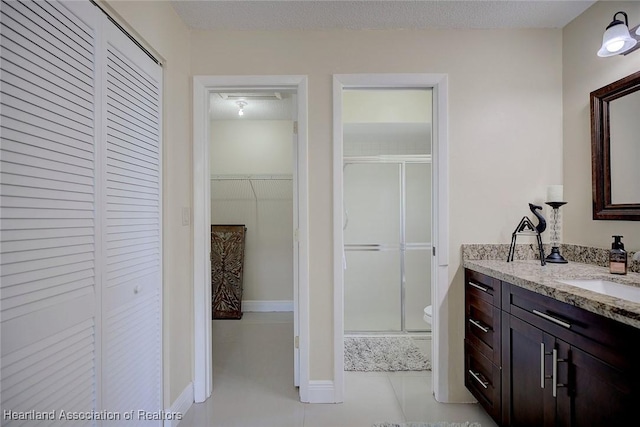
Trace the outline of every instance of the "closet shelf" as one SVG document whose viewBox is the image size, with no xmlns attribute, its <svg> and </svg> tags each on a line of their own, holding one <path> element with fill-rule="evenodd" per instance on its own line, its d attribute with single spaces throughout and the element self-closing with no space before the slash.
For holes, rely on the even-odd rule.
<svg viewBox="0 0 640 427">
<path fill-rule="evenodd" d="M 291 180 L 293 179 L 292 175 L 282 174 L 252 174 L 248 175 L 238 174 L 223 174 L 215 175 L 211 174 L 211 180 L 286 180 Z"/>
<path fill-rule="evenodd" d="M 243 175 L 238 174 L 234 175 L 230 174 L 225 175 L 211 175 L 211 196 L 212 200 L 228 201 L 251 200 L 257 201 L 276 200 L 293 200 L 293 175 L 279 174 Z"/>
</svg>

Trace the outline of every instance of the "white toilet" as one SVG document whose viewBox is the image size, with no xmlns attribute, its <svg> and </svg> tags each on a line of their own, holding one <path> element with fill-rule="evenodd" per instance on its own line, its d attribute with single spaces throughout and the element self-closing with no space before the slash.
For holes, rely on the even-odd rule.
<svg viewBox="0 0 640 427">
<path fill-rule="evenodd" d="M 424 321 L 431 325 L 432 323 L 432 306 L 430 305 L 424 308 L 424 315 L 423 317 Z"/>
</svg>

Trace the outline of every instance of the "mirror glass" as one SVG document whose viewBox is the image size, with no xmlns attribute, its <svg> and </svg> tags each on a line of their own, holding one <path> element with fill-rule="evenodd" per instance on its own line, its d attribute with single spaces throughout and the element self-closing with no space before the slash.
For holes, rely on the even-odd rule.
<svg viewBox="0 0 640 427">
<path fill-rule="evenodd" d="M 640 92 L 635 92 L 610 102 L 609 106 L 610 126 L 611 204 L 623 204 L 638 203 L 640 199 L 640 155 Z"/>
<path fill-rule="evenodd" d="M 593 220 L 640 220 L 640 166 L 640 122 L 638 114 L 640 110 L 640 71 L 626 77 L 590 93 L 591 106 L 592 172 L 593 206 Z"/>
</svg>

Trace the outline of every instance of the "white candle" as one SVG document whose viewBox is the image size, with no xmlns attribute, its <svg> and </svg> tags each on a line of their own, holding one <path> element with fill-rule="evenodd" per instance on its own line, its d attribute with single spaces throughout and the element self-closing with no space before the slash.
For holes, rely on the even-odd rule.
<svg viewBox="0 0 640 427">
<path fill-rule="evenodd" d="M 548 187 L 547 192 L 547 202 L 560 202 L 564 201 L 563 198 L 563 186 L 561 185 L 553 185 Z"/>
</svg>

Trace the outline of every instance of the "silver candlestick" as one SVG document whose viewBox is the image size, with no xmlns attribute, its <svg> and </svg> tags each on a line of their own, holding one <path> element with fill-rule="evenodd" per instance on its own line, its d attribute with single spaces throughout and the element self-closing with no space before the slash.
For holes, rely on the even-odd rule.
<svg viewBox="0 0 640 427">
<path fill-rule="evenodd" d="M 550 230 L 551 234 L 550 237 L 552 248 L 550 254 L 545 258 L 546 262 L 553 263 L 559 263 L 564 264 L 569 262 L 561 255 L 559 248 L 560 240 L 559 208 L 568 202 L 547 202 L 545 203 L 553 208 L 551 229 Z"/>
</svg>

